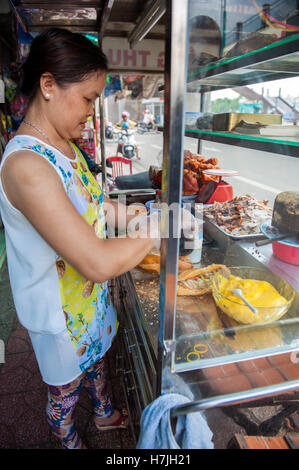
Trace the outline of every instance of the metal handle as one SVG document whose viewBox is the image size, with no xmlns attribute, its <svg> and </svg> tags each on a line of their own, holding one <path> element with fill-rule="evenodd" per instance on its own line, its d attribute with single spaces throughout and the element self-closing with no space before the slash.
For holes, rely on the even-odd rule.
<svg viewBox="0 0 299 470">
<path fill-rule="evenodd" d="M 170 412 L 171 416 L 178 416 L 187 414 L 193 412 L 197 412 L 208 409 L 219 407 L 230 406 L 258 398 L 270 395 L 275 395 L 284 392 L 298 389 L 299 380 L 294 380 L 279 384 L 251 389 L 251 390 L 213 397 L 197 401 L 191 402 L 172 408 Z"/>
</svg>

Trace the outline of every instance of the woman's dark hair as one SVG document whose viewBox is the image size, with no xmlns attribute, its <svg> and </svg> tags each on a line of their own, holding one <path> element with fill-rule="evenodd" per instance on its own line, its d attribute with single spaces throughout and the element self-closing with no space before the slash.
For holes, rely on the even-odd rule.
<svg viewBox="0 0 299 470">
<path fill-rule="evenodd" d="M 67 87 L 68 85 L 82 81 L 90 74 L 97 71 L 108 72 L 108 63 L 106 55 L 102 52 L 100 48 L 94 44 L 87 38 L 81 34 L 72 32 L 66 29 L 52 28 L 39 35 L 33 40 L 28 58 L 23 65 L 23 77 L 21 87 L 22 93 L 32 99 L 39 88 L 41 75 L 46 72 L 51 73 L 58 85 L 62 87 Z"/>
</svg>

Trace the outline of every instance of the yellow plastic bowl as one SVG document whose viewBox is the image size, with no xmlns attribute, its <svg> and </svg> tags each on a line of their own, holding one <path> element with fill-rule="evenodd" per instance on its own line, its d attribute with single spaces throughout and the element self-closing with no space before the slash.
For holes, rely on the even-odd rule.
<svg viewBox="0 0 299 470">
<path fill-rule="evenodd" d="M 223 276 L 228 277 L 226 272 L 221 270 L 216 273 L 212 279 L 212 293 L 217 306 L 226 314 L 237 322 L 245 324 L 250 324 L 267 323 L 275 321 L 282 317 L 289 309 L 295 297 L 295 291 L 291 285 L 275 274 L 265 269 L 249 267 L 229 267 L 231 275 L 245 279 L 257 280 L 262 281 L 266 281 L 274 287 L 281 296 L 285 298 L 287 302 L 280 306 L 267 307 L 254 305 L 257 310 L 257 314 L 253 313 L 248 306 L 245 305 L 241 299 L 236 301 L 226 297 L 220 292 L 220 282 Z"/>
</svg>

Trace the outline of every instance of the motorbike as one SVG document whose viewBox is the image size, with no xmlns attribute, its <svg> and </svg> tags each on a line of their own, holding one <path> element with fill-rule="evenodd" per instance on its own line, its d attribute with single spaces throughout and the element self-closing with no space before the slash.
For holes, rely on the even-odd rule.
<svg viewBox="0 0 299 470">
<path fill-rule="evenodd" d="M 105 138 L 108 139 L 113 139 L 114 137 L 115 130 L 113 124 L 110 122 L 109 121 L 105 127 Z"/>
<path fill-rule="evenodd" d="M 120 153 L 126 158 L 131 159 L 135 157 L 136 156 L 138 160 L 139 158 L 138 151 L 134 135 L 135 131 L 130 129 L 122 129 L 119 133 L 118 143 L 117 148 L 117 154 Z"/>
<path fill-rule="evenodd" d="M 149 123 L 147 124 L 143 121 L 139 121 L 137 125 L 137 131 L 140 135 L 141 134 L 152 132 L 156 132 L 156 127 L 155 123 Z"/>
</svg>

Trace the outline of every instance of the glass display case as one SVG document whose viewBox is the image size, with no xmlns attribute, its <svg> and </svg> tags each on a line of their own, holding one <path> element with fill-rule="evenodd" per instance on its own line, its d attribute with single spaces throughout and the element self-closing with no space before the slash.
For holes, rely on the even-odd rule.
<svg viewBox="0 0 299 470">
<path fill-rule="evenodd" d="M 299 32 L 296 2 L 255 2 L 213 1 L 209 3 L 190 0 L 189 5 L 187 39 L 188 56 L 186 93 L 192 93 L 194 108 L 194 90 L 199 96 L 197 102 L 198 116 L 196 122 L 190 128 L 185 118 L 185 136 L 198 139 L 200 154 L 217 167 L 237 170 L 240 177 L 225 179 L 232 188 L 234 197 L 255 196 L 254 181 L 263 181 L 264 187 L 260 193 L 261 199 L 268 199 L 272 210 L 275 192 L 299 189 L 297 183 L 291 176 L 279 184 L 276 179 L 281 177 L 279 169 L 274 166 L 277 154 L 285 159 L 285 164 L 293 165 L 299 173 L 299 129 L 296 125 L 298 112 L 295 104 L 299 82 L 298 71 L 298 60 Z M 298 347 L 299 330 L 298 299 L 293 300 L 289 309 L 279 320 L 266 323 L 262 319 L 245 324 L 230 318 L 230 312 L 236 306 L 226 298 L 227 308 L 223 307 L 222 298 L 219 303 L 222 309 L 214 302 L 217 297 L 215 285 L 212 294 L 201 296 L 178 296 L 176 302 L 175 340 L 176 345 L 172 360 L 172 369 L 178 371 L 264 356 Z M 204 234 L 223 248 L 220 252 L 207 243 L 199 266 L 208 266 L 214 263 L 240 267 L 253 266 L 261 270 L 261 278 L 275 285 L 275 280 L 266 265 L 252 253 L 259 254 L 259 249 L 255 247 L 255 237 L 259 236 L 260 230 L 250 236 L 245 227 L 241 235 L 229 231 L 229 224 L 218 227 L 214 212 L 204 225 Z M 294 290 L 298 289 L 298 282 L 288 274 L 297 267 L 282 262 L 285 272 L 284 281 L 289 282 Z M 254 174 L 259 169 L 264 171 L 263 177 L 259 180 Z M 254 272 L 244 268 L 244 277 L 254 276 Z M 271 219 L 272 213 L 270 209 L 264 216 L 264 220 Z M 185 112 L 188 117 L 190 101 L 186 100 Z M 246 163 L 237 161 L 246 155 Z M 274 94 L 279 79 L 279 93 Z M 271 195 L 267 189 L 268 185 L 272 187 Z M 250 173 L 251 182 L 245 182 Z M 197 352 L 196 347 L 198 343 L 202 345 Z M 249 168 L 254 164 L 253 173 Z"/>
<path fill-rule="evenodd" d="M 205 211 L 220 200 L 211 198 L 221 183 L 228 184 L 231 194 L 224 202 L 247 195 L 267 205 L 264 220 L 271 220 L 275 196 L 282 191 L 298 191 L 299 155 L 298 110 L 299 34 L 297 1 L 263 3 L 248 0 L 240 2 L 215 0 L 208 3 L 196 0 L 182 1 L 166 1 L 166 47 L 164 141 L 161 185 L 162 201 L 168 205 L 192 201 L 193 206 L 200 201 L 204 216 L 202 253 L 200 259 L 192 263 L 192 269 L 221 265 L 228 267 L 235 276 L 243 270 L 241 278 L 265 280 L 286 296 L 287 306 L 280 318 L 272 316 L 271 305 L 267 316 L 253 321 L 238 321 L 231 314 L 234 310 L 234 304 L 226 305 L 217 298 L 217 285 L 211 281 L 206 295 L 178 295 L 182 271 L 180 267 L 179 241 L 171 230 L 168 238 L 162 239 L 159 272 L 138 267 L 118 280 L 125 311 L 135 314 L 124 314 L 125 329 L 135 336 L 129 346 L 134 349 L 135 365 L 144 387 L 141 394 L 144 406 L 162 391 L 187 386 L 193 395 L 193 403 L 174 412 L 175 414 L 256 399 L 298 388 L 299 376 L 296 366 L 299 341 L 299 266 L 282 261 L 273 255 L 271 244 L 257 247 L 255 243 L 265 237 L 260 230 L 261 221 L 256 220 L 256 230 L 238 235 L 220 227 Z M 193 193 L 183 180 L 191 167 L 184 165 L 191 155 L 216 170 L 228 169 L 237 171 L 235 176 L 223 182 L 220 177 L 208 198 L 200 197 L 203 179 Z M 162 210 L 162 225 L 170 214 Z M 279 92 L 273 94 L 278 84 Z"/>
</svg>

